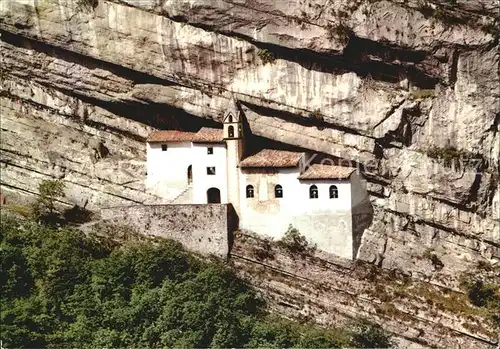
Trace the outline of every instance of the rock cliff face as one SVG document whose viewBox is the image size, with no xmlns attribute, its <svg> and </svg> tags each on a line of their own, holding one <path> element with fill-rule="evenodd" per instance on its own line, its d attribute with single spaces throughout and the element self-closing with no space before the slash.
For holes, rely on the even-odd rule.
<svg viewBox="0 0 500 349">
<path fill-rule="evenodd" d="M 68 184 L 67 204 L 87 204 L 88 209 L 155 200 L 144 192 L 145 137 L 153 128 L 178 127 L 193 130 L 218 123 L 233 99 L 239 101 L 253 135 L 352 161 L 360 166 L 365 175 L 375 213 L 371 226 L 365 231 L 358 258 L 386 269 L 396 269 L 411 277 L 454 289 L 458 288 L 458 275 L 475 269 L 478 262 L 497 262 L 500 257 L 500 175 L 500 94 L 497 20 L 500 6 L 493 0 L 456 1 L 248 0 L 8 0 L 0 4 L 0 25 L 2 61 L 0 102 L 1 106 L 2 192 L 9 201 L 31 201 L 41 178 L 63 178 Z M 493 344 L 497 339 L 490 337 L 486 342 Z"/>
</svg>

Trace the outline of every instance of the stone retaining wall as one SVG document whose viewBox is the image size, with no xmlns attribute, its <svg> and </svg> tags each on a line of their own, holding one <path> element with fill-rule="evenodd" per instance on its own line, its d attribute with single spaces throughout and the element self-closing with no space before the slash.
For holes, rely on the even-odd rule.
<svg viewBox="0 0 500 349">
<path fill-rule="evenodd" d="M 156 236 L 173 239 L 181 243 L 188 249 L 206 255 L 212 254 L 222 258 L 227 256 L 231 239 L 230 237 L 236 226 L 234 211 L 231 205 L 222 204 L 193 205 L 143 205 L 105 208 L 100 211 L 103 221 L 122 226 L 127 226 L 137 232 L 145 235 Z"/>
</svg>

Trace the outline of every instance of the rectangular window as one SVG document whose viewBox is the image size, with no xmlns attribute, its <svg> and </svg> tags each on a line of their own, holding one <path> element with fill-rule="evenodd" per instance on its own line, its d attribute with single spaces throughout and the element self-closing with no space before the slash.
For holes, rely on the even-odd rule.
<svg viewBox="0 0 500 349">
<path fill-rule="evenodd" d="M 207 175 L 215 175 L 216 173 L 215 167 L 207 167 Z"/>
<path fill-rule="evenodd" d="M 213 154 L 213 147 L 208 147 L 207 150 L 207 154 L 209 155 Z"/>
<path fill-rule="evenodd" d="M 161 147 L 162 151 L 167 151 L 167 144 L 162 144 Z"/>
</svg>

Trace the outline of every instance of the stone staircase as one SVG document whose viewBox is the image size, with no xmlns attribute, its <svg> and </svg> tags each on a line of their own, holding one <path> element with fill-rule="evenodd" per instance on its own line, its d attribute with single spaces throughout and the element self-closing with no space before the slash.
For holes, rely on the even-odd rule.
<svg viewBox="0 0 500 349">
<path fill-rule="evenodd" d="M 169 201 L 169 204 L 191 204 L 193 201 L 193 189 L 192 184 L 190 184 L 180 193 L 176 197 Z"/>
</svg>

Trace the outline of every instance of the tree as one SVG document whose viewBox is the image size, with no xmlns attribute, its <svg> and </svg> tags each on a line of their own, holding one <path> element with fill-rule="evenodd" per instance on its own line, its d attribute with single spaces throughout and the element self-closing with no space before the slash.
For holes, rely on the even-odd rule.
<svg viewBox="0 0 500 349">
<path fill-rule="evenodd" d="M 307 240 L 304 235 L 300 234 L 299 230 L 295 228 L 290 224 L 287 230 L 282 238 L 278 243 L 293 253 L 302 253 L 308 250 L 309 245 Z"/>
<path fill-rule="evenodd" d="M 65 197 L 65 184 L 60 180 L 42 180 L 39 184 L 39 195 L 33 206 L 33 213 L 35 218 L 41 222 L 54 224 L 59 220 L 58 217 L 59 214 L 56 209 L 56 201 Z"/>
<path fill-rule="evenodd" d="M 360 348 L 391 348 L 393 344 L 390 338 L 380 325 L 374 324 L 364 321 L 354 326 L 354 330 L 352 331 L 351 344 L 353 347 Z"/>
</svg>

